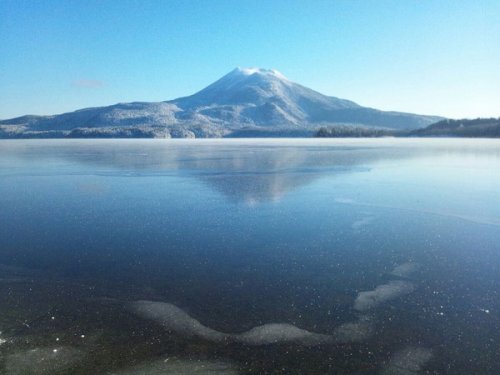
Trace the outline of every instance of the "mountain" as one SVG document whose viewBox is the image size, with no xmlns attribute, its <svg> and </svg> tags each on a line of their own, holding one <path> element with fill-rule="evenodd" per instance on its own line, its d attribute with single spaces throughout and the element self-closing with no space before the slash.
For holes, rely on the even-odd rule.
<svg viewBox="0 0 500 375">
<path fill-rule="evenodd" d="M 348 100 L 327 96 L 291 81 L 278 71 L 256 68 L 237 68 L 217 81 L 193 95 L 169 101 L 153 103 L 144 102 L 122 103 L 106 107 L 88 108 L 58 115 L 46 116 L 26 116 L 0 121 L 0 137 L 7 138 L 38 137 L 212 137 L 235 136 L 276 136 L 285 135 L 310 136 L 321 126 L 351 125 L 364 127 L 405 130 L 422 128 L 443 118 L 438 117 L 418 115 L 406 113 L 382 111 L 361 106 Z"/>
<path fill-rule="evenodd" d="M 422 129 L 418 129 L 411 132 L 410 135 L 417 136 L 446 136 L 488 138 L 500 138 L 500 118 L 480 118 L 476 119 L 470 120 L 465 119 L 459 120 L 443 120 Z"/>
</svg>

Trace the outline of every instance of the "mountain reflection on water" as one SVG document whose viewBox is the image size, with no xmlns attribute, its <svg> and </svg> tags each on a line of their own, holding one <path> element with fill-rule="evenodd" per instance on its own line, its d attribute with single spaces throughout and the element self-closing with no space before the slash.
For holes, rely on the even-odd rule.
<svg viewBox="0 0 500 375">
<path fill-rule="evenodd" d="M 179 374 L 186 373 L 269 374 L 493 374 L 500 373 L 498 346 L 500 339 L 500 142 L 493 140 L 374 139 L 370 140 L 21 140 L 0 142 L 0 374 L 26 373 L 51 374 Z"/>
<path fill-rule="evenodd" d="M 347 173 L 369 171 L 372 164 L 385 160 L 395 161 L 416 158 L 450 157 L 455 154 L 473 157 L 497 157 L 500 152 L 496 144 L 484 140 L 480 148 L 460 140 L 450 142 L 435 140 L 420 141 L 387 139 L 383 140 L 278 140 L 255 139 L 250 140 L 72 140 L 61 142 L 56 140 L 32 141 L 14 141 L 4 144 L 0 153 L 9 156 L 1 167 L 15 171 L 15 158 L 28 160 L 34 164 L 48 159 L 54 168 L 53 173 L 64 173 L 65 169 L 59 170 L 61 166 L 69 168 L 74 162 L 82 165 L 80 173 L 132 176 L 155 176 L 179 174 L 196 177 L 232 200 L 251 204 L 278 200 L 288 193 L 321 177 Z M 103 192 L 97 185 L 83 184 L 82 191 Z"/>
</svg>

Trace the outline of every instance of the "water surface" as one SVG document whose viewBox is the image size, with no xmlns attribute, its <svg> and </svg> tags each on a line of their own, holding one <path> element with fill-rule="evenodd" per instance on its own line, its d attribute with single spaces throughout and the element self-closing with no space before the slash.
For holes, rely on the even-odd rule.
<svg viewBox="0 0 500 375">
<path fill-rule="evenodd" d="M 0 373 L 85 374 L 225 373 L 230 374 L 500 374 L 500 142 L 496 140 L 418 139 L 332 140 L 0 140 Z M 169 305 L 186 314 L 189 328 L 197 322 L 210 331 L 179 328 L 180 315 L 173 319 Z M 151 302 L 164 316 L 154 318 L 137 307 Z M 276 322 L 280 336 L 270 330 L 251 336 L 252 329 Z M 291 340 L 281 333 L 301 329 Z"/>
</svg>

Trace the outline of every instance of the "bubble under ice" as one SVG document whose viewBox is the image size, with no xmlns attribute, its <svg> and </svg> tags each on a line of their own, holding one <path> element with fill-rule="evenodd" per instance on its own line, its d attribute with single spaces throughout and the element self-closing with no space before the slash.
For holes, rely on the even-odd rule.
<svg viewBox="0 0 500 375">
<path fill-rule="evenodd" d="M 413 284 L 406 281 L 394 280 L 387 283 L 377 286 L 374 290 L 359 292 L 354 304 L 354 309 L 360 311 L 367 311 L 383 303 L 393 299 L 412 292 L 415 288 Z"/>
<path fill-rule="evenodd" d="M 289 342 L 293 342 L 308 346 L 330 343 L 351 342 L 361 341 L 371 335 L 373 330 L 371 319 L 362 315 L 357 321 L 343 324 L 336 329 L 333 335 L 321 334 L 308 331 L 286 323 L 271 323 L 255 327 L 245 332 L 238 334 L 220 332 L 205 326 L 178 307 L 170 303 L 150 301 L 137 301 L 130 304 L 131 310 L 141 317 L 155 321 L 168 330 L 188 336 L 200 337 L 210 341 L 217 342 L 223 341 L 236 342 L 251 345 L 260 345 Z"/>
<path fill-rule="evenodd" d="M 419 373 L 432 356 L 432 351 L 429 349 L 421 347 L 408 347 L 395 353 L 390 360 L 386 367 L 382 370 L 381 375 L 415 375 Z"/>
</svg>

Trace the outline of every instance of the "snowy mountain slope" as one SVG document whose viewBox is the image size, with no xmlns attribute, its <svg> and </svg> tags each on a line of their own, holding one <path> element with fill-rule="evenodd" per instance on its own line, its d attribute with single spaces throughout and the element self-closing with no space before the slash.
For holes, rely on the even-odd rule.
<svg viewBox="0 0 500 375">
<path fill-rule="evenodd" d="M 305 87 L 290 81 L 276 70 L 254 69 L 245 69 L 237 68 L 211 85 L 191 96 L 175 100 L 171 102 L 187 113 L 196 113 L 209 117 L 221 118 L 240 121 L 245 124 L 261 126 L 284 125 L 299 125 L 321 120 L 321 112 L 360 107 L 356 104 L 346 100 L 328 97 Z"/>
<path fill-rule="evenodd" d="M 89 108 L 53 116 L 25 116 L 13 119 L 0 121 L 0 137 L 57 137 L 61 136 L 78 137 L 123 137 L 218 137 L 244 134 L 246 130 L 254 135 L 275 133 L 281 135 L 311 133 L 320 126 L 338 124 L 397 129 L 419 129 L 442 119 L 434 116 L 425 116 L 396 112 L 386 112 L 364 107 L 347 100 L 327 96 L 293 82 L 277 71 L 257 68 L 237 68 L 209 86 L 193 95 L 165 102 L 153 103 L 142 102 L 122 103 L 106 107 Z"/>
</svg>

